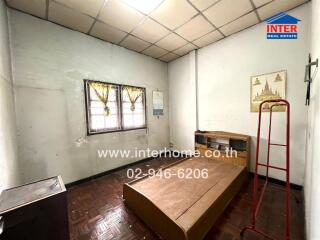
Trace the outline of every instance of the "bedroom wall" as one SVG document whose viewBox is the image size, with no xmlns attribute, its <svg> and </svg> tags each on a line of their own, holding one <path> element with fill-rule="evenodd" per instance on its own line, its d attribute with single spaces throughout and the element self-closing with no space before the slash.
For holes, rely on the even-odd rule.
<svg viewBox="0 0 320 240">
<path fill-rule="evenodd" d="M 305 205 L 306 219 L 307 239 L 313 240 L 320 239 L 319 218 L 320 220 L 320 191 L 319 186 L 320 178 L 319 174 L 320 168 L 320 148 L 319 150 L 320 142 L 320 74 L 319 70 L 311 86 L 311 96 L 310 105 L 308 108 L 308 133 L 306 169 L 304 187 Z M 320 22 L 320 0 L 314 0 L 312 3 L 311 40 L 311 49 L 312 59 L 315 60 L 316 58 L 320 59 L 320 32 L 319 28 Z"/>
<path fill-rule="evenodd" d="M 251 170 L 254 165 L 254 155 L 256 144 L 256 137 L 258 114 L 250 112 L 250 76 L 281 70 L 287 70 L 287 98 L 292 105 L 291 148 L 291 182 L 302 185 L 304 177 L 305 149 L 307 118 L 307 109 L 304 104 L 305 100 L 306 85 L 303 81 L 304 77 L 304 68 L 309 52 L 309 24 L 310 4 L 304 4 L 288 13 L 302 20 L 299 24 L 299 40 L 285 40 L 279 41 L 266 39 L 265 23 L 261 23 L 208 46 L 198 50 L 198 76 L 199 130 L 217 130 L 241 133 L 252 136 Z M 284 130 L 281 124 L 284 120 L 281 113 L 275 113 L 274 120 L 272 141 L 283 142 Z M 282 164 L 284 154 L 282 150 L 273 149 L 271 158 L 276 160 L 280 160 L 278 164 Z M 262 151 L 266 151 L 266 127 L 262 132 Z M 169 73 L 174 71 L 177 66 L 179 59 L 169 64 Z M 283 179 L 283 174 L 271 170 L 271 177 Z M 181 78 L 172 79 L 169 74 L 169 82 L 176 81 L 185 81 Z M 181 98 L 177 105 L 183 106 L 185 98 Z M 195 119 L 190 118 L 185 120 L 194 123 Z M 184 63 L 186 68 L 188 64 Z"/>
<path fill-rule="evenodd" d="M 169 64 L 168 79 L 169 77 L 169 85 L 170 125 L 170 142 L 173 149 L 180 151 L 191 149 L 194 149 L 194 133 L 196 129 L 196 103 L 194 100 L 196 96 L 195 81 L 195 52 L 193 51 L 181 58 Z"/>
<path fill-rule="evenodd" d="M 88 36 L 10 9 L 13 44 L 12 42 L 14 86 L 15 90 L 18 134 L 18 153 L 22 171 L 23 180 L 26 182 L 55 175 L 61 174 L 66 183 L 74 181 L 139 160 L 141 158 L 98 158 L 97 149 L 144 149 L 148 148 L 159 150 L 169 146 L 168 99 L 167 64 L 162 62 L 115 45 L 104 42 Z M 85 108 L 83 82 L 83 78 L 147 87 L 147 115 L 148 131 L 141 130 L 86 136 Z M 165 115 L 158 119 L 152 115 L 152 91 L 158 89 L 164 92 L 165 100 Z"/>
<path fill-rule="evenodd" d="M 17 185 L 19 181 L 17 159 L 16 129 L 15 124 L 14 101 L 12 80 L 11 63 L 10 52 L 9 35 L 7 11 L 4 1 L 0 1 L 0 117 L 0 181 L 0 190 Z"/>
</svg>

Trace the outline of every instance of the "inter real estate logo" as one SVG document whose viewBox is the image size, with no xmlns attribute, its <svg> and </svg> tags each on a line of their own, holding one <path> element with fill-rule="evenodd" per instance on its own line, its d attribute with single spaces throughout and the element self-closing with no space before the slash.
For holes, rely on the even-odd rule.
<svg viewBox="0 0 320 240">
<path fill-rule="evenodd" d="M 283 12 L 281 12 L 265 20 L 267 23 L 267 39 L 297 39 L 298 37 L 298 22 L 302 20 L 300 20 L 287 14 Z"/>
</svg>

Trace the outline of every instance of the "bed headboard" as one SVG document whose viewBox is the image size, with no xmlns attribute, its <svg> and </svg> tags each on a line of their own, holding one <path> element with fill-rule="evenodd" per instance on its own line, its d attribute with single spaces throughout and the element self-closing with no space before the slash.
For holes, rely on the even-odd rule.
<svg viewBox="0 0 320 240">
<path fill-rule="evenodd" d="M 250 136 L 246 135 L 226 132 L 218 131 L 195 131 L 195 150 L 198 150 L 202 156 L 204 156 L 223 161 L 237 165 L 241 166 L 245 166 L 249 171 L 250 157 Z"/>
</svg>

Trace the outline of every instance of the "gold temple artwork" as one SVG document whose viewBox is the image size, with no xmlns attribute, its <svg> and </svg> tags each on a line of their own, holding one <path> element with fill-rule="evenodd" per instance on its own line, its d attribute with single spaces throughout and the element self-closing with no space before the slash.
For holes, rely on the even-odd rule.
<svg viewBox="0 0 320 240">
<path fill-rule="evenodd" d="M 251 104 L 251 112 L 258 112 L 260 103 L 265 100 L 280 99 L 285 99 L 286 93 L 286 71 L 284 70 L 278 72 L 270 73 L 257 76 L 251 76 L 251 98 L 250 100 Z M 284 107 L 278 106 L 280 107 L 273 107 L 273 111 L 279 112 L 286 111 Z M 264 104 L 263 111 L 268 111 L 273 104 Z"/>
</svg>

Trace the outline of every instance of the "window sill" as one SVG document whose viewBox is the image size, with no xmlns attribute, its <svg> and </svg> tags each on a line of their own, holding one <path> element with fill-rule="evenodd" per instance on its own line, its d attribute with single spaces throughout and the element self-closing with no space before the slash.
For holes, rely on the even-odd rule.
<svg viewBox="0 0 320 240">
<path fill-rule="evenodd" d="M 91 133 L 87 132 L 87 136 L 97 135 L 102 134 L 115 133 L 120 132 L 124 132 L 136 130 L 140 130 L 147 129 L 147 127 L 141 127 L 139 128 L 134 128 L 119 130 L 114 130 L 102 132 Z"/>
</svg>

